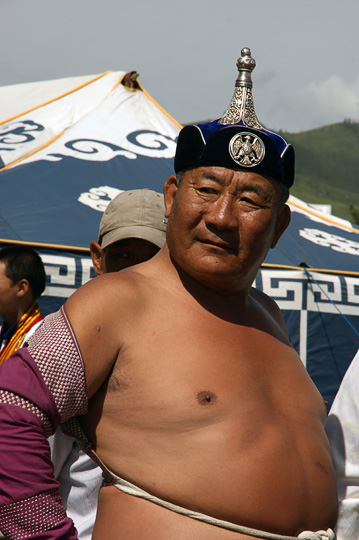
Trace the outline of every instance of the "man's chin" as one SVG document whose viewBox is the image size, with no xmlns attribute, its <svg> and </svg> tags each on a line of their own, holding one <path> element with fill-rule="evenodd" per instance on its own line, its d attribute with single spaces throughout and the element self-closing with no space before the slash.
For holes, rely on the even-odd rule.
<svg viewBox="0 0 359 540">
<path fill-rule="evenodd" d="M 198 260 L 186 270 L 186 272 L 195 275 L 197 280 L 205 282 L 209 276 L 210 276 L 216 280 L 221 280 L 225 281 L 237 276 L 239 271 L 237 259 L 232 255 L 226 254 L 208 253 L 202 255 L 200 259 Z"/>
<path fill-rule="evenodd" d="M 177 265 L 187 274 L 198 281 L 205 283 L 208 278 L 216 280 L 230 280 L 237 276 L 240 271 L 238 257 L 237 255 L 220 247 L 197 242 L 191 249 L 187 250 L 185 255 L 177 256 L 177 254 L 171 254 Z"/>
</svg>

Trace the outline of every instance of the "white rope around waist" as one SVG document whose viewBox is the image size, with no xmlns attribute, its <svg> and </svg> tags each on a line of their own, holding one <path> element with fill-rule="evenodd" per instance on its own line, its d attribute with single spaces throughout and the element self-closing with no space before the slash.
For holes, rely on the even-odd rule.
<svg viewBox="0 0 359 540">
<path fill-rule="evenodd" d="M 258 530 L 235 524 L 215 518 L 187 509 L 154 496 L 135 485 L 117 476 L 112 473 L 112 479 L 111 484 L 121 491 L 130 495 L 142 498 L 165 508 L 194 519 L 216 526 L 251 536 L 268 540 L 336 540 L 336 535 L 332 529 L 322 530 L 316 532 L 308 531 L 304 531 L 295 537 L 291 536 L 285 536 Z"/>
</svg>

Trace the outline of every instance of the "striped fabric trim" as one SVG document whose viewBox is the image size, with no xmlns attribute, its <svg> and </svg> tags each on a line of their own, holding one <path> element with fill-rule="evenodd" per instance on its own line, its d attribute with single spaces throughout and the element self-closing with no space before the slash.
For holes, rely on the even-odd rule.
<svg viewBox="0 0 359 540">
<path fill-rule="evenodd" d="M 60 524 L 66 519 L 66 513 L 56 489 L 49 492 L 37 495 L 24 500 L 18 501 L 8 505 L 0 507 L 1 532 L 7 539 L 16 540 L 21 540 L 33 537 L 33 535 L 47 531 Z"/>
<path fill-rule="evenodd" d="M 17 323 L 15 330 L 12 336 L 9 341 L 5 346 L 0 353 L 0 364 L 9 358 L 14 352 L 20 348 L 29 330 L 36 324 L 41 321 L 44 317 L 40 312 L 38 305 L 35 302 L 30 309 L 25 313 L 22 316 Z"/>
</svg>

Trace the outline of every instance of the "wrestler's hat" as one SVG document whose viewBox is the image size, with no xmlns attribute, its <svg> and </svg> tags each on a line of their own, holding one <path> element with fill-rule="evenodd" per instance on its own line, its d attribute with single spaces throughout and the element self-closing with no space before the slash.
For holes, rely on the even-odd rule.
<svg viewBox="0 0 359 540">
<path fill-rule="evenodd" d="M 160 248 L 164 245 L 166 237 L 166 227 L 164 219 L 165 208 L 163 195 L 152 190 L 144 188 L 135 190 L 124 191 L 119 194 L 109 203 L 101 219 L 99 230 L 98 241 L 102 248 L 104 248 L 117 241 L 131 238 L 137 238 L 149 241 Z"/>
<path fill-rule="evenodd" d="M 266 129 L 259 123 L 254 109 L 251 73 L 256 65 L 249 48 L 242 48 L 241 56 L 237 61 L 237 66 L 239 73 L 235 85 L 235 91 L 228 109 L 222 117 L 211 122 L 185 126 L 179 134 L 174 165 L 176 173 L 195 167 L 206 166 L 219 166 L 237 170 L 251 171 L 278 180 L 290 188 L 294 181 L 294 163 L 295 159 L 293 147 L 286 142 L 282 136 Z"/>
</svg>

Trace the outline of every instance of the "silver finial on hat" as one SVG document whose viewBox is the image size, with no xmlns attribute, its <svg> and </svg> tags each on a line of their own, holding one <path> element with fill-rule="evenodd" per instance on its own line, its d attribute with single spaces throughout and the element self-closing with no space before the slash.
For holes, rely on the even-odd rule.
<svg viewBox="0 0 359 540">
<path fill-rule="evenodd" d="M 263 129 L 257 118 L 255 113 L 252 92 L 253 83 L 252 82 L 251 74 L 256 65 L 255 59 L 251 57 L 251 51 L 248 47 L 241 50 L 241 56 L 236 63 L 239 73 L 235 83 L 235 91 L 229 106 L 226 112 L 218 122 L 221 124 L 236 124 L 242 121 L 246 126 L 257 129 Z"/>
</svg>

